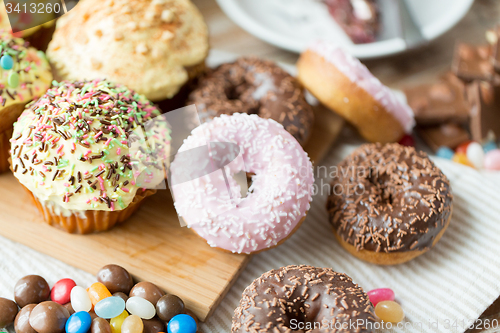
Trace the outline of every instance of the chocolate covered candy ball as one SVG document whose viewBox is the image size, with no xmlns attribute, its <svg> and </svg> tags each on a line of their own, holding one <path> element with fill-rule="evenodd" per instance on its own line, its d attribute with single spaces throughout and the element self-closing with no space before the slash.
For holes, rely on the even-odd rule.
<svg viewBox="0 0 500 333">
<path fill-rule="evenodd" d="M 4 328 L 8 326 L 13 323 L 18 313 L 18 308 L 17 304 L 13 301 L 5 298 L 0 298 L 0 328 Z"/>
<path fill-rule="evenodd" d="M 32 310 L 29 318 L 29 322 L 32 328 L 39 333 L 63 333 L 65 330 L 65 326 L 66 322 L 70 316 L 68 310 L 63 306 L 55 302 L 50 301 L 46 301 L 39 304 Z"/>
<path fill-rule="evenodd" d="M 184 302 L 178 297 L 172 294 L 168 294 L 160 298 L 156 304 L 156 311 L 159 318 L 165 322 L 168 322 L 176 315 L 184 313 Z"/>
<path fill-rule="evenodd" d="M 149 282 L 140 282 L 134 286 L 130 292 L 129 296 L 131 297 L 135 296 L 143 298 L 155 305 L 161 297 L 166 294 L 154 284 Z"/>
<path fill-rule="evenodd" d="M 166 332 L 165 329 L 165 325 L 159 318 L 155 317 L 153 318 L 148 320 L 142 319 L 144 328 L 143 329 L 143 333 L 153 333 Z"/>
<path fill-rule="evenodd" d="M 119 297 L 123 299 L 126 302 L 128 300 L 129 296 L 126 294 L 122 292 L 116 292 L 118 293 L 114 293 L 113 296 Z"/>
<path fill-rule="evenodd" d="M 98 317 L 94 319 L 93 319 L 90 332 L 93 333 L 112 333 L 112 330 L 110 325 L 108 321 L 105 319 Z"/>
<path fill-rule="evenodd" d="M 106 286 L 111 293 L 122 292 L 128 294 L 134 285 L 133 280 L 130 274 L 123 267 L 116 265 L 107 265 L 100 270 L 97 275 L 97 280 Z"/>
<path fill-rule="evenodd" d="M 35 308 L 36 304 L 29 304 L 21 309 L 16 317 L 14 324 L 14 328 L 16 333 L 37 333 L 31 326 L 29 322 L 29 318 L 32 311 Z"/>
<path fill-rule="evenodd" d="M 36 275 L 29 275 L 20 279 L 17 283 L 14 290 L 14 297 L 17 304 L 22 308 L 29 304 L 37 304 L 41 302 L 45 301 L 49 298 L 50 294 L 50 288 L 47 282 L 43 277 Z"/>
<path fill-rule="evenodd" d="M 63 305 L 68 311 L 70 315 L 74 314 L 75 312 L 71 304 L 72 303 L 67 303 Z"/>
</svg>

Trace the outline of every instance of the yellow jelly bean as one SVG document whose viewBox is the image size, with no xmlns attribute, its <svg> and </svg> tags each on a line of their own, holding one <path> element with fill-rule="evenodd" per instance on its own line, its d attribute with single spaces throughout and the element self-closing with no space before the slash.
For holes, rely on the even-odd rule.
<svg viewBox="0 0 500 333">
<path fill-rule="evenodd" d="M 459 152 L 455 154 L 452 159 L 454 162 L 458 163 L 472 167 L 474 167 L 467 157 L 466 154 Z"/>
<path fill-rule="evenodd" d="M 396 323 L 401 322 L 404 318 L 404 314 L 403 310 L 399 304 L 393 301 L 381 301 L 376 305 L 375 309 L 375 313 L 382 321 L 387 322 Z"/>
<path fill-rule="evenodd" d="M 92 284 L 87 290 L 88 293 L 93 306 L 94 306 L 100 301 L 105 298 L 110 297 L 112 296 L 110 292 L 105 285 L 99 282 L 95 282 L 97 283 Z"/>
<path fill-rule="evenodd" d="M 142 319 L 138 316 L 134 315 L 131 315 L 125 319 L 121 328 L 121 333 L 142 333 L 144 328 Z"/>
<path fill-rule="evenodd" d="M 127 311 L 125 309 L 120 315 L 110 320 L 111 329 L 112 333 L 121 333 L 121 329 L 124 321 L 129 315 Z"/>
</svg>

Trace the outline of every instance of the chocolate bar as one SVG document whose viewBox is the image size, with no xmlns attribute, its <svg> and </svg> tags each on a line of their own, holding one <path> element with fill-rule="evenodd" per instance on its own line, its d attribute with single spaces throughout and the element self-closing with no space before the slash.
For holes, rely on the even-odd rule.
<svg viewBox="0 0 500 333">
<path fill-rule="evenodd" d="M 500 137 L 500 85 L 495 84 L 488 82 L 483 82 L 475 81 L 469 86 L 467 94 L 471 106 L 470 115 L 470 130 L 474 141 L 482 142 L 484 139 L 496 138 Z"/>
<path fill-rule="evenodd" d="M 454 74 L 461 79 L 468 82 L 476 80 L 481 80 L 490 81 L 494 79 L 495 75 L 494 67 L 491 61 L 492 49 L 491 45 L 473 45 L 461 43 L 456 46 L 452 67 Z"/>
<path fill-rule="evenodd" d="M 488 41 L 492 46 L 492 50 L 491 61 L 497 73 L 500 73 L 500 25 L 493 30 L 489 30 L 486 34 L 487 39 Z"/>
<path fill-rule="evenodd" d="M 464 96 L 465 90 L 465 84 L 452 73 L 448 73 L 442 77 L 438 83 L 432 84 L 427 84 L 405 89 L 405 92 L 409 106 L 413 109 L 417 124 L 422 125 L 435 125 L 451 121 L 464 124 L 469 120 L 469 104 Z"/>
<path fill-rule="evenodd" d="M 470 139 L 468 132 L 464 128 L 457 124 L 453 123 L 446 123 L 434 126 L 418 127 L 417 129 L 420 136 L 427 144 L 432 150 L 437 151 L 441 146 L 445 146 L 454 149 L 460 144 Z"/>
</svg>

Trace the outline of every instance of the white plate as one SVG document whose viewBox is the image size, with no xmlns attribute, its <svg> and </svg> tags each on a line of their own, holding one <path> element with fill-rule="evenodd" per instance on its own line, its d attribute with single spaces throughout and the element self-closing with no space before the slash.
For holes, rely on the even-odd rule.
<svg viewBox="0 0 500 333">
<path fill-rule="evenodd" d="M 237 24 L 248 32 L 269 43 L 294 52 L 302 52 L 312 40 L 323 39 L 333 41 L 356 57 L 363 59 L 379 57 L 399 53 L 408 49 L 402 36 L 400 25 L 396 17 L 397 10 L 393 0 L 380 0 L 382 15 L 382 30 L 376 42 L 365 44 L 354 44 L 333 19 L 330 15 L 326 6 L 318 0 L 217 0 L 223 11 Z M 474 0 L 408 0 L 415 21 L 421 28 L 423 36 L 429 41 L 438 37 L 450 29 L 462 19 L 470 8 Z"/>
</svg>

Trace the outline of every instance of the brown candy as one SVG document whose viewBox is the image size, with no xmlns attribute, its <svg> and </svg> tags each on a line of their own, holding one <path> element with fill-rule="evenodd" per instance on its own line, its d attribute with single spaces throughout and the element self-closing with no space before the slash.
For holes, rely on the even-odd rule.
<svg viewBox="0 0 500 333">
<path fill-rule="evenodd" d="M 13 323 L 18 313 L 18 308 L 17 304 L 13 301 L 5 298 L 0 298 L 0 328 L 4 328 L 8 326 Z"/>
<path fill-rule="evenodd" d="M 458 125 L 453 123 L 447 123 L 435 126 L 421 127 L 417 128 L 418 132 L 422 139 L 426 142 L 429 147 L 435 151 L 437 151 L 441 146 L 445 146 L 454 149 L 460 144 L 470 139 L 470 137 L 468 133 L 465 129 Z"/>
<path fill-rule="evenodd" d="M 128 300 L 129 296 L 126 294 L 122 292 L 116 292 L 118 293 L 114 293 L 113 296 L 119 297 L 123 299 L 126 302 Z"/>
<path fill-rule="evenodd" d="M 17 304 L 22 308 L 29 304 L 37 304 L 41 302 L 45 301 L 49 298 L 50 294 L 50 288 L 48 284 L 44 278 L 40 276 L 36 275 L 29 275 L 20 279 L 17 283 L 14 290 L 14 297 Z"/>
<path fill-rule="evenodd" d="M 493 80 L 495 72 L 491 59 L 492 51 L 490 45 L 482 45 L 480 46 L 461 43 L 457 45 L 452 65 L 453 71 L 458 77 L 466 81 L 481 80 Z"/>
<path fill-rule="evenodd" d="M 149 282 L 140 282 L 134 286 L 130 292 L 129 296 L 131 297 L 135 296 L 143 298 L 149 301 L 155 306 L 158 301 L 165 293 L 155 285 Z"/>
<path fill-rule="evenodd" d="M 490 136 L 500 137 L 500 86 L 485 82 L 475 82 L 470 85 L 468 92 L 468 96 L 472 107 L 470 113 L 471 117 L 470 126 L 473 141 L 481 142 Z"/>
<path fill-rule="evenodd" d="M 143 333 L 155 333 L 164 332 L 165 330 L 165 325 L 163 321 L 156 317 L 153 318 L 148 320 L 143 319 L 143 323 L 144 327 L 143 329 Z"/>
<path fill-rule="evenodd" d="M 67 309 L 63 306 L 55 302 L 50 301 L 46 301 L 39 304 L 33 309 L 30 315 L 29 320 L 30 325 L 39 333 L 63 333 L 65 329 L 65 325 L 70 315 Z"/>
<path fill-rule="evenodd" d="M 74 314 L 75 312 L 71 304 L 72 303 L 67 303 L 63 305 L 68 311 L 70 315 Z"/>
<path fill-rule="evenodd" d="M 185 309 L 185 314 L 186 314 L 192 317 L 195 321 L 197 325 L 197 327 L 200 327 L 200 322 L 198 318 L 194 313 L 194 312 L 188 309 Z"/>
<path fill-rule="evenodd" d="M 414 112 L 415 118 L 418 125 L 433 125 L 451 121 L 459 123 L 466 123 L 469 118 L 469 106 L 465 97 L 465 87 L 462 81 L 451 73 L 447 73 L 438 83 L 432 84 L 427 84 L 405 89 L 406 97 L 407 95 L 408 104 Z"/>
<path fill-rule="evenodd" d="M 93 333 L 112 333 L 111 327 L 108 321 L 102 318 L 98 317 L 94 319 L 93 319 L 90 332 Z"/>
<path fill-rule="evenodd" d="M 107 265 L 100 270 L 97 275 L 97 280 L 105 285 L 112 294 L 118 292 L 122 292 L 128 294 L 134 285 L 133 280 L 130 274 L 123 267 L 116 265 Z"/>
<path fill-rule="evenodd" d="M 500 73 L 500 25 L 498 25 L 495 29 L 488 31 L 486 36 L 489 42 L 492 46 L 492 63 L 497 73 Z"/>
<path fill-rule="evenodd" d="M 167 294 L 159 299 L 156 305 L 156 311 L 159 318 L 165 322 L 168 322 L 176 315 L 184 313 L 184 302 L 180 298 L 176 296 L 171 294 Z"/>
<path fill-rule="evenodd" d="M 14 326 L 15 332 L 18 333 L 37 333 L 31 326 L 29 322 L 29 318 L 32 311 L 35 308 L 36 304 L 29 304 L 21 309 L 15 319 Z"/>
</svg>

